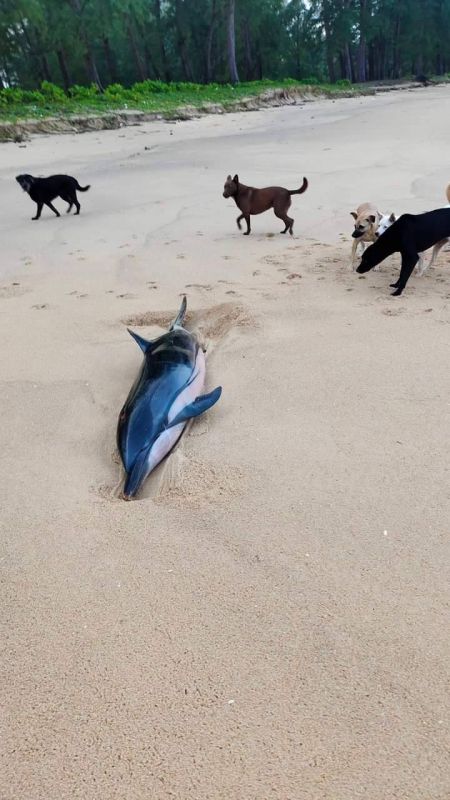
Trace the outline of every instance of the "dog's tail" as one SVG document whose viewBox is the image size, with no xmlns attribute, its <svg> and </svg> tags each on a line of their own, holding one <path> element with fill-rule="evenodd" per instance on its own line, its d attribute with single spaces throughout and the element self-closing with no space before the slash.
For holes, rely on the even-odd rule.
<svg viewBox="0 0 450 800">
<path fill-rule="evenodd" d="M 83 187 L 79 185 L 78 180 L 76 183 L 76 188 L 78 191 L 85 192 L 89 190 L 90 189 L 90 185 Z"/>
<path fill-rule="evenodd" d="M 448 203 L 450 204 L 450 184 L 448 184 L 446 188 L 446 195 Z"/>
<path fill-rule="evenodd" d="M 308 187 L 308 181 L 306 177 L 304 177 L 302 186 L 299 189 L 295 190 L 289 190 L 289 194 L 291 195 L 304 193 Z"/>
</svg>

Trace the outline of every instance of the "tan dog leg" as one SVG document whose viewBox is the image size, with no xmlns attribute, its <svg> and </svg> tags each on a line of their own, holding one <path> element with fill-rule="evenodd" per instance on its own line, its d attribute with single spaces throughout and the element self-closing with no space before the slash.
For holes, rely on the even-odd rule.
<svg viewBox="0 0 450 800">
<path fill-rule="evenodd" d="M 356 271 L 356 255 L 358 246 L 360 242 L 358 239 L 353 239 L 351 255 L 351 260 L 350 267 L 352 271 Z"/>
</svg>

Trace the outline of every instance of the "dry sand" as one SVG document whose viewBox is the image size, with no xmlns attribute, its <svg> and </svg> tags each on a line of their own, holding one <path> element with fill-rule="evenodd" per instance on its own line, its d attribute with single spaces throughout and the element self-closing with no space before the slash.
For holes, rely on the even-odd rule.
<svg viewBox="0 0 450 800">
<path fill-rule="evenodd" d="M 369 199 L 385 211 L 422 211 L 444 204 L 449 172 L 450 89 L 440 88 L 209 118 L 177 124 L 153 123 L 112 132 L 36 138 L 25 147 L 5 143 L 0 149 L 2 267 L 0 287 L 2 463 L 2 745 L 1 800 L 446 800 L 450 797 L 449 721 L 449 643 L 450 255 L 442 251 L 437 266 L 422 278 L 413 276 L 403 297 L 390 298 L 388 285 L 399 266 L 395 259 L 361 278 L 348 271 L 352 208 Z M 117 500 L 120 470 L 115 451 L 115 428 L 119 410 L 140 364 L 140 352 L 126 332 L 126 322 L 150 336 L 177 310 L 182 292 L 187 292 L 192 322 L 209 344 L 208 387 L 223 384 L 221 403 L 193 425 L 177 451 L 149 480 L 138 502 Z M 225 174 L 237 171 L 247 183 L 298 186 L 304 174 L 310 179 L 310 191 L 294 200 L 295 238 L 279 236 L 280 223 L 269 213 L 254 219 L 252 236 L 243 238 L 236 228 L 234 203 L 221 197 Z M 35 208 L 12 179 L 20 171 L 42 174 L 67 171 L 93 187 L 82 199 L 82 216 L 30 220 Z"/>
</svg>

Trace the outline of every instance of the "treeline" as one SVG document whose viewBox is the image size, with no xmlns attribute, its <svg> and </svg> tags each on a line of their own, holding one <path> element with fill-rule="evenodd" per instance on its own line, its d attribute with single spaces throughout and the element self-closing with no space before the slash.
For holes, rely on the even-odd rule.
<svg viewBox="0 0 450 800">
<path fill-rule="evenodd" d="M 450 0 L 0 0 L 0 81 L 3 87 L 16 86 L 33 89 L 46 80 L 67 89 L 73 85 L 96 84 L 100 90 L 111 84 L 131 85 L 147 79 L 204 83 L 250 81 L 265 78 L 313 78 L 332 82 L 342 79 L 359 82 L 397 78 L 426 73 L 441 74 L 450 70 Z"/>
</svg>

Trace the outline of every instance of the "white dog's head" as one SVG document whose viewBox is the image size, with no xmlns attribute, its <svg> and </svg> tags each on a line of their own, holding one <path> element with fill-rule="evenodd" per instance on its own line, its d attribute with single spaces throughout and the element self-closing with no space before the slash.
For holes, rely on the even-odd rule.
<svg viewBox="0 0 450 800">
<path fill-rule="evenodd" d="M 396 217 L 394 213 L 389 214 L 384 214 L 382 215 L 377 229 L 375 233 L 377 238 L 383 234 L 396 220 Z"/>
</svg>

